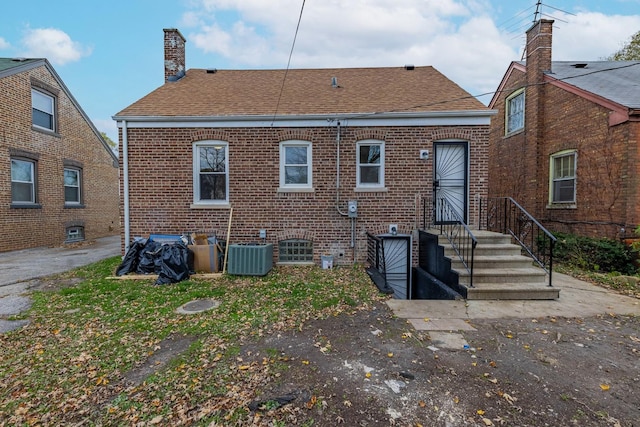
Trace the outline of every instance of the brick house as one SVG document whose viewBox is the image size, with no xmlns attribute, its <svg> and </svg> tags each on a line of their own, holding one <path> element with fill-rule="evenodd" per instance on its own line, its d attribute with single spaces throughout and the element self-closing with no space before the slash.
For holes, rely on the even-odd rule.
<svg viewBox="0 0 640 427">
<path fill-rule="evenodd" d="M 620 238 L 633 235 L 633 231 L 640 222 L 640 185 L 638 177 L 640 137 L 640 61 L 552 61 L 552 20 L 542 20 L 537 22 L 527 31 L 526 62 L 511 62 L 489 107 L 499 111 L 492 120 L 489 155 L 489 192 L 491 196 L 511 196 L 551 230 L 594 237 Z"/>
<path fill-rule="evenodd" d="M 0 252 L 42 246 L 58 246 L 64 243 L 119 234 L 118 160 L 116 156 L 103 139 L 47 59 L 22 59 L 0 58 L 0 177 L 0 228 L 3 237 L 0 243 Z"/>
<path fill-rule="evenodd" d="M 433 197 L 434 177 L 446 172 L 453 178 L 449 184 L 443 175 L 438 191 L 455 193 L 461 216 L 475 218 L 474 196 L 487 196 L 487 156 L 490 110 L 432 67 L 260 70 L 185 69 L 185 38 L 175 29 L 164 29 L 165 84 L 113 116 L 119 128 L 124 227 L 122 236 L 124 249 L 134 237 L 200 231 L 225 239 L 230 209 L 234 212 L 229 243 L 273 242 L 275 262 L 318 262 L 322 255 L 333 254 L 336 264 L 346 264 L 366 258 L 366 233 L 387 233 L 393 224 L 398 233 L 410 234 L 423 224 L 423 201 Z"/>
</svg>

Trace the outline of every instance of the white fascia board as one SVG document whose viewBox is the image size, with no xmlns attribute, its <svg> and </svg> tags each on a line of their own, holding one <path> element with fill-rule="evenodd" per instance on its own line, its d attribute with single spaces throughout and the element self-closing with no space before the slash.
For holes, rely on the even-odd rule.
<svg viewBox="0 0 640 427">
<path fill-rule="evenodd" d="M 496 114 L 497 110 L 468 110 L 463 111 L 428 112 L 412 113 L 369 113 L 342 115 L 311 115 L 289 116 L 213 116 L 209 117 L 197 116 L 112 116 L 120 128 L 125 120 L 129 128 L 203 128 L 247 128 L 270 127 L 333 127 L 339 122 L 344 125 L 355 126 L 448 126 L 490 125 L 491 116 Z"/>
</svg>

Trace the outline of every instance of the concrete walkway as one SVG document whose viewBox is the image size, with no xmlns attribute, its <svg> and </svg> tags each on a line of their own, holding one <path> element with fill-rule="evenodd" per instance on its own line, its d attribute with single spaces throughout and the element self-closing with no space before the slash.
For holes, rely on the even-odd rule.
<svg viewBox="0 0 640 427">
<path fill-rule="evenodd" d="M 407 319 L 419 330 L 465 330 L 468 326 L 467 320 L 509 318 L 533 318 L 550 316 L 567 317 L 586 317 L 609 313 L 624 315 L 640 315 L 640 299 L 622 295 L 560 273 L 553 273 L 554 287 L 560 288 L 560 297 L 556 300 L 413 300 L 389 300 L 387 304 L 398 317 Z"/>
<path fill-rule="evenodd" d="M 0 253 L 0 333 L 11 331 L 28 324 L 28 320 L 19 320 L 13 321 L 3 318 L 16 315 L 31 308 L 31 299 L 25 293 L 39 284 L 37 279 L 63 272 L 99 261 L 112 256 L 120 255 L 120 237 L 115 235 L 110 237 L 102 238 L 78 247 L 36 248 Z"/>
<path fill-rule="evenodd" d="M 63 272 L 99 261 L 111 256 L 120 255 L 120 236 L 111 236 L 98 239 L 78 247 L 57 247 L 49 248 L 45 247 L 6 252 L 0 253 L 0 296 L 2 296 L 2 287 Z"/>
</svg>

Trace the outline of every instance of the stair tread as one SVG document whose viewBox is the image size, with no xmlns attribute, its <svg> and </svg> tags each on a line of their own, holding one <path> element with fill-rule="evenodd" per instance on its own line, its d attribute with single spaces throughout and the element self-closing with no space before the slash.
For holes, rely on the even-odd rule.
<svg viewBox="0 0 640 427">
<path fill-rule="evenodd" d="M 522 255 L 512 254 L 514 255 L 474 255 L 474 261 L 525 261 L 525 260 L 533 262 L 533 260 L 529 257 Z M 459 261 L 459 259 L 456 255 L 452 261 Z"/>
<path fill-rule="evenodd" d="M 517 276 L 525 275 L 538 276 L 547 274 L 544 270 L 538 267 L 532 267 L 510 268 L 509 267 L 491 268 L 474 268 L 474 275 L 479 276 L 489 276 L 493 275 L 497 276 L 514 275 L 519 275 Z M 465 268 L 464 270 L 456 270 L 462 275 L 469 275 Z"/>
</svg>

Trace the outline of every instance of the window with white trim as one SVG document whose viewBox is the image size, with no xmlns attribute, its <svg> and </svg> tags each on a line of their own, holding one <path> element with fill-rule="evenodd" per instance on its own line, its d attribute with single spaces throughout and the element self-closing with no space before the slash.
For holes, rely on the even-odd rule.
<svg viewBox="0 0 640 427">
<path fill-rule="evenodd" d="M 506 99 L 505 116 L 505 133 L 510 134 L 518 131 L 524 129 L 525 111 L 525 89 L 520 89 L 511 95 Z"/>
<path fill-rule="evenodd" d="M 552 155 L 550 159 L 550 203 L 554 204 L 565 203 L 576 203 L 576 168 L 577 152 L 574 150 L 567 150 Z"/>
<path fill-rule="evenodd" d="M 74 168 L 64 168 L 64 184 L 65 204 L 70 205 L 77 205 L 81 204 L 81 170 Z"/>
<path fill-rule="evenodd" d="M 356 147 L 357 151 L 357 164 L 356 169 L 357 187 L 384 187 L 384 143 L 380 141 L 362 141 L 358 142 Z"/>
<path fill-rule="evenodd" d="M 35 89 L 31 89 L 32 101 L 32 122 L 34 126 L 52 131 L 56 131 L 55 98 L 50 95 Z"/>
<path fill-rule="evenodd" d="M 287 141 L 280 144 L 280 187 L 284 189 L 290 188 L 292 189 L 299 188 L 312 189 L 312 147 L 310 142 L 302 141 Z"/>
<path fill-rule="evenodd" d="M 193 172 L 194 204 L 213 204 L 228 203 L 228 192 L 229 188 L 228 171 L 228 144 L 221 141 L 206 141 L 194 143 L 193 154 Z"/>
<path fill-rule="evenodd" d="M 35 185 L 36 181 L 35 177 L 36 169 L 36 163 L 33 161 L 22 159 L 11 159 L 11 201 L 15 204 L 36 204 L 36 189 Z"/>
</svg>

